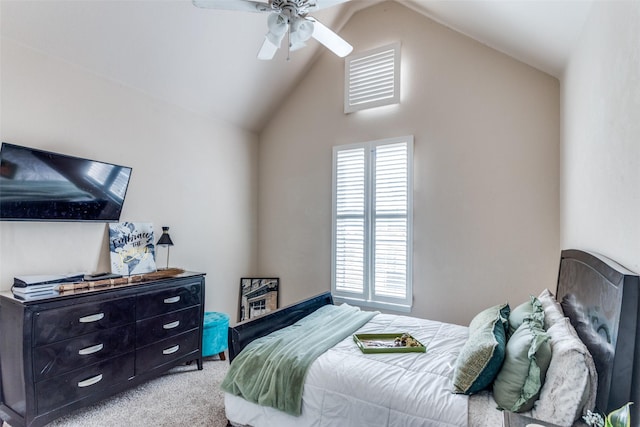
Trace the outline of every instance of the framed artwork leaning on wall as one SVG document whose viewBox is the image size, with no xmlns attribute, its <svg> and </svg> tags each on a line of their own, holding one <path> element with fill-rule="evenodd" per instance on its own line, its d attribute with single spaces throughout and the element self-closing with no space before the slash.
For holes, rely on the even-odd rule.
<svg viewBox="0 0 640 427">
<path fill-rule="evenodd" d="M 279 278 L 241 278 L 240 285 L 238 320 L 239 322 L 260 316 L 273 311 L 278 308 L 279 298 L 278 299 L 279 283 Z"/>
</svg>

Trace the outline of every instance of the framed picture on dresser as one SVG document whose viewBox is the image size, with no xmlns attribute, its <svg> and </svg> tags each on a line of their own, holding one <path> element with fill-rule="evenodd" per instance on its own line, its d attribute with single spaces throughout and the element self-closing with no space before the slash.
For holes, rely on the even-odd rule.
<svg viewBox="0 0 640 427">
<path fill-rule="evenodd" d="M 278 308 L 279 300 L 278 296 L 279 288 L 279 278 L 241 278 L 240 285 L 238 320 L 239 322 L 260 316 L 273 311 Z"/>
</svg>

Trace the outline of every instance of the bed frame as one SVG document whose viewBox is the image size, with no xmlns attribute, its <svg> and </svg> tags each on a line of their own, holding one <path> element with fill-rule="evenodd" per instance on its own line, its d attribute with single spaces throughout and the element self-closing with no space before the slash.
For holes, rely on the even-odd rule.
<svg viewBox="0 0 640 427">
<path fill-rule="evenodd" d="M 637 312 L 640 307 L 640 283 L 637 275 L 603 256 L 578 250 L 564 250 L 561 254 L 556 296 L 579 335 L 593 356 L 598 376 L 597 409 L 603 412 L 615 409 L 630 401 L 636 402 L 631 407 L 633 420 L 639 420 L 640 410 L 640 317 Z M 230 327 L 228 337 L 230 362 L 251 341 L 294 323 L 324 305 L 334 303 L 331 294 L 327 292 L 257 318 Z"/>
<path fill-rule="evenodd" d="M 228 329 L 228 343 L 229 361 L 231 362 L 242 349 L 253 340 L 267 335 L 272 332 L 290 325 L 296 322 L 324 305 L 333 304 L 333 299 L 330 292 L 326 292 L 286 307 L 274 311 L 265 315 L 239 323 L 235 326 Z"/>
</svg>

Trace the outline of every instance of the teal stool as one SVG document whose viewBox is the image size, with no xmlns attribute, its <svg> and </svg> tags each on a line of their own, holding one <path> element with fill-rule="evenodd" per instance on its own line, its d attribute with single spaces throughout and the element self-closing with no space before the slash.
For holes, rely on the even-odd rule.
<svg viewBox="0 0 640 427">
<path fill-rule="evenodd" d="M 218 312 L 205 312 L 203 324 L 203 333 L 202 356 L 206 357 L 218 354 L 221 360 L 226 360 L 224 352 L 228 347 L 228 337 L 229 315 Z"/>
</svg>

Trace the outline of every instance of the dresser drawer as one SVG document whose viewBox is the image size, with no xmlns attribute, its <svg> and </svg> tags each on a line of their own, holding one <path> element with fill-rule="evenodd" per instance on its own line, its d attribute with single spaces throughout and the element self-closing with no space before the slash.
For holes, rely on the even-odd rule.
<svg viewBox="0 0 640 427">
<path fill-rule="evenodd" d="M 145 347 L 137 349 L 136 366 L 136 372 L 145 372 L 165 364 L 171 362 L 191 353 L 197 353 L 197 357 L 199 357 L 200 340 L 199 339 L 200 335 L 196 329 L 167 339 Z"/>
<path fill-rule="evenodd" d="M 60 376 L 36 383 L 35 389 L 36 393 L 37 413 L 41 414 L 71 403 L 89 395 L 103 390 L 109 386 L 126 381 L 134 376 L 134 353 L 128 354 L 79 369 Z"/>
<path fill-rule="evenodd" d="M 130 324 L 113 328 L 35 348 L 33 361 L 34 369 L 34 374 L 36 381 L 55 376 L 81 367 L 90 365 L 115 356 L 134 350 L 135 332 L 135 324 Z"/>
<path fill-rule="evenodd" d="M 137 296 L 136 311 L 137 319 L 142 319 L 201 304 L 201 282 L 192 282 L 181 286 L 163 290 L 141 294 Z"/>
<path fill-rule="evenodd" d="M 198 327 L 201 320 L 201 306 L 198 305 L 193 307 L 169 313 L 164 315 L 151 318 L 142 321 L 138 321 L 136 327 L 136 345 L 139 347 L 145 346 Z"/>
<path fill-rule="evenodd" d="M 45 310 L 35 314 L 34 337 L 34 345 L 40 345 L 63 340 L 85 334 L 108 329 L 135 321 L 135 297 L 129 297 L 101 302 L 80 304 L 58 309 Z"/>
</svg>

